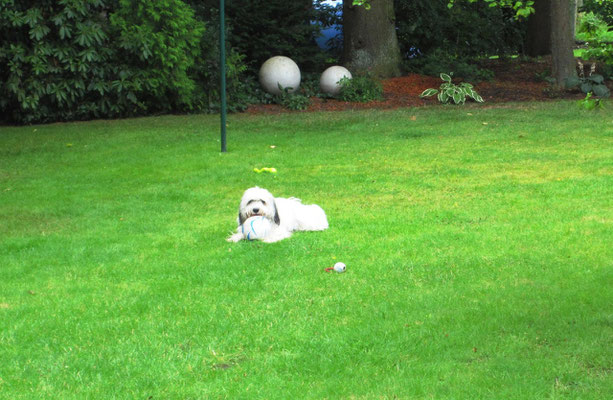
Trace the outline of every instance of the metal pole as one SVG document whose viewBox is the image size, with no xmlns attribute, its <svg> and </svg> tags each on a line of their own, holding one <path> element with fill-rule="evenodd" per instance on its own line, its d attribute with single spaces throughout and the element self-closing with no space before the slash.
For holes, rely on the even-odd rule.
<svg viewBox="0 0 613 400">
<path fill-rule="evenodd" d="M 226 97 L 226 57 L 225 50 L 226 52 L 225 39 L 225 7 L 224 0 L 220 0 L 220 7 L 219 11 L 220 19 L 220 92 L 220 103 L 221 125 L 221 152 L 226 152 L 226 114 L 227 110 Z"/>
</svg>

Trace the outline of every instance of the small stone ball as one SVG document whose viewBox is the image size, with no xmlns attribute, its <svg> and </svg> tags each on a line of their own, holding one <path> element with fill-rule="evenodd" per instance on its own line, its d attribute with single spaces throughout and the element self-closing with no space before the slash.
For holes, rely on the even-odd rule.
<svg viewBox="0 0 613 400">
<path fill-rule="evenodd" d="M 352 75 L 349 70 L 344 67 L 340 66 L 332 66 L 325 70 L 322 74 L 320 80 L 320 87 L 323 92 L 330 95 L 336 95 L 341 91 L 341 86 L 338 82 L 344 77 L 352 79 Z"/>
</svg>

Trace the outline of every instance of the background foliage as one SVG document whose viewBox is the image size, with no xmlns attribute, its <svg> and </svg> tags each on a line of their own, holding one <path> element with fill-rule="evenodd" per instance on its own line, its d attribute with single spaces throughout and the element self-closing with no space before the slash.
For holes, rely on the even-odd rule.
<svg viewBox="0 0 613 400">
<path fill-rule="evenodd" d="M 472 56 L 488 54 L 501 54 L 519 51 L 521 47 L 523 31 L 522 23 L 514 18 L 514 10 L 498 7 L 490 7 L 483 2 L 471 3 L 459 2 L 451 8 L 447 7 L 449 0 L 395 0 L 395 5 L 399 39 L 404 53 L 407 58 L 413 57 L 429 53 L 436 49 L 444 49 L 453 55 L 466 56 Z"/>
<path fill-rule="evenodd" d="M 314 71 L 320 71 L 329 55 L 318 48 L 315 39 L 319 34 L 322 25 L 338 23 L 331 6 L 324 4 L 320 1 L 301 0 L 296 2 L 277 0 L 255 3 L 245 0 L 228 0 L 226 6 L 227 84 L 228 106 L 230 111 L 244 110 L 248 104 L 256 102 L 267 103 L 275 101 L 274 97 L 262 91 L 257 80 L 257 73 L 261 64 L 273 55 L 287 55 L 297 62 L 303 74 Z M 219 78 L 218 51 L 219 13 L 217 0 L 188 0 L 198 19 L 205 22 L 208 28 L 202 41 L 202 50 L 198 68 L 198 77 L 205 92 L 204 110 L 215 111 L 219 109 Z"/>
<path fill-rule="evenodd" d="M 0 110 L 8 121 L 22 123 L 99 118 L 108 118 L 155 113 L 219 110 L 218 85 L 220 73 L 218 62 L 218 1 L 197 1 L 165 0 L 153 2 L 142 0 L 61 0 L 56 3 L 43 0 L 24 2 L 13 0 L 1 0 L 0 19 Z M 227 1 L 227 55 L 229 111 L 239 111 L 254 101 L 270 101 L 257 84 L 256 71 L 264 60 L 275 54 L 288 54 L 306 71 L 320 69 L 328 56 L 318 48 L 315 40 L 321 26 L 312 22 L 330 23 L 334 17 L 330 7 L 317 2 L 314 8 L 310 0 L 291 2 L 272 0 L 258 5 L 245 0 Z"/>
<path fill-rule="evenodd" d="M 0 113 L 10 122 L 24 123 L 116 117 L 173 112 L 214 112 L 219 109 L 218 20 L 218 2 L 214 0 L 161 0 L 156 2 L 119 0 L 34 0 L 28 1 L 0 0 Z M 455 76 L 474 81 L 491 78 L 492 72 L 479 68 L 473 61 L 479 57 L 521 53 L 525 24 L 515 19 L 515 10 L 490 6 L 485 2 L 457 2 L 450 9 L 448 0 L 394 0 L 397 30 L 406 70 L 438 76 L 441 71 L 453 71 Z M 257 81 L 257 71 L 262 62 L 270 56 L 280 54 L 290 55 L 299 65 L 304 75 L 320 73 L 327 65 L 340 63 L 337 51 L 321 51 L 315 41 L 323 26 L 341 23 L 337 10 L 317 0 L 251 2 L 247 0 L 228 0 L 226 4 L 228 99 L 230 111 L 244 110 L 250 103 L 274 101 L 273 97 L 262 92 Z M 598 9 L 598 15 L 605 20 L 612 15 L 608 8 L 613 0 L 591 0 L 585 2 L 585 10 Z"/>
<path fill-rule="evenodd" d="M 613 0 L 584 0 L 581 10 L 587 12 L 592 12 L 597 15 L 599 15 L 608 25 L 613 25 Z"/>
<path fill-rule="evenodd" d="M 395 0 L 395 4 L 399 41 L 406 64 L 406 69 L 435 76 L 444 71 L 454 71 L 456 76 L 477 80 L 486 79 L 492 76 L 486 72 L 482 72 L 476 67 L 467 62 L 478 56 L 516 53 L 521 50 L 525 29 L 523 22 L 514 18 L 515 13 L 512 9 L 497 7 L 489 7 L 486 3 L 480 2 L 473 3 L 459 2 L 448 8 L 448 0 Z"/>
<path fill-rule="evenodd" d="M 613 26 L 608 26 L 604 19 L 613 17 L 613 2 L 609 2 L 611 6 L 609 14 L 606 13 L 607 7 L 607 2 L 603 1 L 601 7 L 598 12 L 588 11 L 580 14 L 577 23 L 577 38 L 585 42 L 585 47 L 580 56 L 585 60 L 597 63 L 597 71 L 606 78 L 613 78 Z"/>
<path fill-rule="evenodd" d="M 144 1 L 85 0 L 81 1 L 61 0 L 56 3 L 45 1 L 20 2 L 13 0 L 4 0 L 0 15 L 0 78 L 0 110 L 13 122 L 34 122 L 123 116 L 177 110 L 185 111 L 193 109 L 195 101 L 195 84 L 190 72 L 196 58 L 204 25 L 196 20 L 191 9 L 180 0 Z"/>
<path fill-rule="evenodd" d="M 318 19 L 312 0 L 274 0 L 263 2 L 254 2 L 250 0 L 232 0 L 227 3 L 228 24 L 231 28 L 229 39 L 230 44 L 246 57 L 248 66 L 253 70 L 258 70 L 261 64 L 269 58 L 276 55 L 289 55 L 304 71 L 310 71 L 318 67 L 324 60 L 325 56 L 319 49 L 315 41 L 315 37 L 319 32 L 319 26 L 309 22 Z"/>
</svg>

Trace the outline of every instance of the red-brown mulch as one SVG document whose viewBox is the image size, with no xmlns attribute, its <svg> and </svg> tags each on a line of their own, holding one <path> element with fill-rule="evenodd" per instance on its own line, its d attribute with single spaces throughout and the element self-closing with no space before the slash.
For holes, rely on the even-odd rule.
<svg viewBox="0 0 613 400">
<path fill-rule="evenodd" d="M 538 62 L 527 62 L 516 60 L 492 60 L 484 63 L 483 67 L 492 70 L 495 76 L 492 81 L 485 81 L 475 84 L 475 90 L 482 96 L 486 103 L 521 102 L 526 101 L 546 101 L 563 98 L 568 99 L 578 99 L 583 98 L 584 94 L 574 91 L 557 92 L 554 97 L 549 89 L 550 85 L 541 78 L 550 68 L 550 63 L 546 60 Z M 383 80 L 383 100 L 364 103 L 354 103 L 331 99 L 311 98 L 311 103 L 306 111 L 327 111 L 373 109 L 391 109 L 403 107 L 414 107 L 439 104 L 435 96 L 425 99 L 420 99 L 419 95 L 427 88 L 438 88 L 442 82 L 439 77 L 434 77 L 414 74 Z M 263 104 L 249 106 L 246 113 L 273 113 L 290 112 L 286 108 L 275 104 L 261 105 Z"/>
</svg>

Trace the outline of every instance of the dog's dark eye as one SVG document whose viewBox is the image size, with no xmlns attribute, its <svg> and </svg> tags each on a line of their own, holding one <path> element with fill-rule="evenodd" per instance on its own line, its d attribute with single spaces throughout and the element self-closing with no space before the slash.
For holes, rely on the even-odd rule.
<svg viewBox="0 0 613 400">
<path fill-rule="evenodd" d="M 266 206 L 266 202 L 262 200 L 263 201 L 261 201 L 264 206 Z"/>
</svg>

